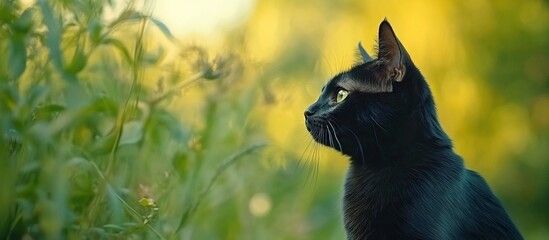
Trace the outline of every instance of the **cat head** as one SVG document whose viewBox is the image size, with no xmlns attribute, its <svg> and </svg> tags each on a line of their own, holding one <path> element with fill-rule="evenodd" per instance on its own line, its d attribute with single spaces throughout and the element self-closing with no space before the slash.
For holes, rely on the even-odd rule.
<svg viewBox="0 0 549 240">
<path fill-rule="evenodd" d="M 391 141 L 391 137 L 398 141 L 399 134 L 406 134 L 405 129 L 408 125 L 405 121 L 418 103 L 422 102 L 426 95 L 431 95 L 421 75 L 411 60 L 410 56 L 396 36 L 388 21 L 384 20 L 379 27 L 379 38 L 376 58 L 371 58 L 359 43 L 358 49 L 363 61 L 350 69 L 334 76 L 323 88 L 318 100 L 305 110 L 305 121 L 307 129 L 316 141 L 322 144 L 333 148 L 355 159 L 365 160 L 366 155 L 373 153 L 381 139 Z"/>
</svg>

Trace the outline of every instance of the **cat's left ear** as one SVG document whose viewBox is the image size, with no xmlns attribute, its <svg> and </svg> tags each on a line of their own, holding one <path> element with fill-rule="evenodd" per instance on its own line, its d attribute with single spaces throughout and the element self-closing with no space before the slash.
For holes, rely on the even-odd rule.
<svg viewBox="0 0 549 240">
<path fill-rule="evenodd" d="M 358 44 L 358 50 L 361 56 L 364 63 L 369 63 L 367 62 L 373 61 L 373 60 L 363 47 L 360 41 Z"/>
<path fill-rule="evenodd" d="M 383 71 L 384 80 L 390 81 L 401 82 L 404 77 L 406 69 L 405 63 L 406 51 L 396 36 L 389 22 L 385 19 L 379 26 L 379 38 L 378 57 L 377 59 L 378 63 L 381 67 L 380 71 Z"/>
</svg>

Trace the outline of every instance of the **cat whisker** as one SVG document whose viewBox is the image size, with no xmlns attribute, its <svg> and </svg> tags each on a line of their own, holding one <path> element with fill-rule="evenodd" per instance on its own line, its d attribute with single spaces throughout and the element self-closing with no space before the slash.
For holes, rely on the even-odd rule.
<svg viewBox="0 0 549 240">
<path fill-rule="evenodd" d="M 310 140 L 306 147 L 302 153 L 298 161 L 297 166 L 298 167 L 300 166 L 304 156 L 307 151 L 310 147 L 311 145 L 314 141 L 314 139 L 310 139 Z"/>
<path fill-rule="evenodd" d="M 311 181 L 315 185 L 318 177 L 319 154 L 319 149 L 320 143 L 316 142 L 315 142 L 312 153 L 312 157 L 311 162 L 312 166 L 310 166 L 307 176 L 307 182 Z M 327 137 L 324 131 L 322 131 L 322 127 L 318 132 L 318 136 L 323 142 Z"/>
<path fill-rule="evenodd" d="M 328 135 L 328 142 L 330 146 L 330 147 L 335 148 L 333 140 L 330 129 L 329 129 L 327 124 L 324 126 L 326 126 L 326 130 Z M 328 122 L 327 120 L 326 122 Z"/>
<path fill-rule="evenodd" d="M 319 149 L 318 152 L 317 158 L 314 164 L 315 164 L 314 167 L 315 167 L 314 172 L 314 189 L 316 189 L 316 185 L 318 180 L 319 171 L 320 159 L 320 148 L 317 149 Z"/>
<path fill-rule="evenodd" d="M 308 168 L 307 172 L 306 183 L 309 182 L 310 177 L 312 169 L 311 164 L 314 164 L 315 152 L 318 144 L 314 143 L 313 147 L 309 153 L 307 159 L 307 166 Z"/>
<path fill-rule="evenodd" d="M 332 67 L 325 54 L 321 51 L 320 52 L 320 53 L 324 60 L 327 63 L 330 73 L 331 76 L 334 72 L 333 68 Z"/>
<path fill-rule="evenodd" d="M 315 160 L 316 162 L 315 157 L 318 146 L 318 143 L 313 139 L 318 139 L 322 134 L 319 128 L 313 128 L 313 131 L 310 132 L 312 138 L 302 154 L 298 162 L 297 167 L 298 168 L 300 167 L 301 163 L 302 160 L 305 159 L 305 163 L 304 166 L 306 165 L 309 167 L 305 183 L 309 182 L 311 172 L 315 168 L 311 167 L 312 163 L 314 166 Z"/>
<path fill-rule="evenodd" d="M 310 165 L 309 166 L 309 170 L 307 173 L 307 182 L 312 185 L 314 184 L 315 167 L 317 162 L 318 154 L 319 144 L 315 144 L 315 148 L 313 149 L 313 153 Z"/>
<path fill-rule="evenodd" d="M 342 150 L 343 152 L 342 146 L 337 136 L 336 131 L 334 127 L 330 121 L 328 119 L 327 121 L 328 123 L 331 127 L 333 131 L 333 133 L 338 144 L 341 152 Z"/>
<path fill-rule="evenodd" d="M 321 144 L 319 143 L 317 143 L 315 164 L 314 167 L 314 179 L 315 187 L 317 182 L 319 173 L 319 169 L 321 154 Z M 332 145 L 333 143 L 328 127 L 327 129 L 327 124 L 326 126 L 325 124 L 326 128 L 321 128 L 321 138 L 322 142 L 331 142 Z"/>
<path fill-rule="evenodd" d="M 371 116 L 370 117 L 370 118 L 373 122 L 374 123 L 378 126 L 383 130 L 388 133 L 390 132 L 386 129 L 380 124 Z"/>
<path fill-rule="evenodd" d="M 317 141 L 313 141 L 312 144 L 313 144 L 309 151 L 308 152 L 306 160 L 307 167 L 307 174 L 305 182 L 306 184 L 310 183 L 311 175 L 314 168 L 314 167 L 311 166 L 314 165 L 316 152 L 318 145 Z M 316 128 L 314 128 L 314 129 L 311 133 L 314 139 L 318 139 L 321 137 L 322 133 L 320 129 Z"/>
</svg>

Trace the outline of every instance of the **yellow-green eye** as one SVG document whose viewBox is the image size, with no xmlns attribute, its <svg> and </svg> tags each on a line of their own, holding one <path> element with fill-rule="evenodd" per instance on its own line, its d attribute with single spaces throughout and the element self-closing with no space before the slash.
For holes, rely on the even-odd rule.
<svg viewBox="0 0 549 240">
<path fill-rule="evenodd" d="M 342 89 L 340 89 L 337 94 L 336 98 L 336 102 L 339 103 L 345 99 L 349 94 L 350 93 L 346 90 Z"/>
</svg>

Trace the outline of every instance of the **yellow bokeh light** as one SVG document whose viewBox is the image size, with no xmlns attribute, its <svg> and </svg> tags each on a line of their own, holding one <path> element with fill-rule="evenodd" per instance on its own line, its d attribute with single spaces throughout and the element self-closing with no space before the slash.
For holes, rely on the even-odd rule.
<svg viewBox="0 0 549 240">
<path fill-rule="evenodd" d="M 252 197 L 249 202 L 249 210 L 251 214 L 257 217 L 263 217 L 267 215 L 268 215 L 271 210 L 272 206 L 271 199 L 267 194 L 263 193 L 258 193 L 253 196 Z"/>
</svg>

